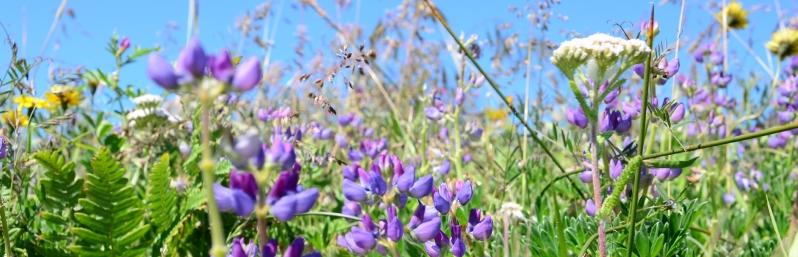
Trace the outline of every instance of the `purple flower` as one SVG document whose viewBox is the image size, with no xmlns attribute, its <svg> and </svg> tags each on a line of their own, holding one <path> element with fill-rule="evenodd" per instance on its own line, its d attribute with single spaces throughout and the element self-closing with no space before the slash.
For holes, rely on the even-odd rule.
<svg viewBox="0 0 798 257">
<path fill-rule="evenodd" d="M 234 169 L 230 171 L 229 178 L 229 184 L 231 188 L 240 189 L 246 193 L 254 199 L 258 196 L 258 187 L 254 177 L 252 173 L 246 172 L 242 172 Z"/>
<path fill-rule="evenodd" d="M 345 201 L 343 206 L 342 209 L 342 214 L 348 215 L 351 216 L 359 217 L 362 211 L 360 204 L 358 202 L 350 201 L 346 200 L 348 201 Z"/>
<path fill-rule="evenodd" d="M 415 228 L 423 222 L 426 210 L 426 206 L 425 206 L 419 201 L 415 211 L 414 212 L 410 219 L 408 223 L 408 227 L 412 229 Z"/>
<path fill-rule="evenodd" d="M 456 219 L 452 219 L 450 224 L 451 236 L 451 250 L 452 254 L 458 257 L 462 257 L 465 253 L 466 247 L 462 239 L 462 229 Z"/>
<path fill-rule="evenodd" d="M 472 184 L 470 180 L 465 180 L 467 181 L 457 181 L 455 185 L 456 194 L 456 198 L 461 205 L 464 205 L 468 203 L 472 197 L 473 191 Z"/>
<path fill-rule="evenodd" d="M 227 50 L 223 50 L 222 52 L 217 55 L 210 58 L 208 62 L 210 72 L 215 79 L 225 83 L 229 83 L 233 76 L 235 70 L 233 66 L 229 52 Z"/>
<path fill-rule="evenodd" d="M 276 201 L 269 210 L 271 214 L 275 216 L 279 220 L 284 222 L 289 220 L 298 214 L 306 213 L 312 208 L 315 203 L 319 193 L 318 189 L 312 188 L 303 191 L 285 196 Z"/>
<path fill-rule="evenodd" d="M 431 106 L 430 107 L 426 107 L 424 111 L 425 115 L 428 119 L 432 121 L 436 121 L 440 120 L 443 116 L 443 112 L 439 109 Z"/>
<path fill-rule="evenodd" d="M 663 181 L 667 179 L 670 173 L 670 169 L 668 168 L 650 168 L 649 170 L 658 180 Z"/>
<path fill-rule="evenodd" d="M 767 143 L 770 148 L 780 148 L 784 147 L 788 143 L 788 139 L 791 137 L 791 133 L 789 131 L 785 131 L 778 134 L 769 136 Z"/>
<path fill-rule="evenodd" d="M 592 171 L 589 169 L 585 169 L 587 170 L 582 171 L 579 175 L 580 180 L 584 183 L 591 183 L 592 181 Z"/>
<path fill-rule="evenodd" d="M 440 255 L 441 247 L 438 245 L 433 241 L 428 241 L 424 243 L 425 251 L 429 257 L 439 257 Z"/>
<path fill-rule="evenodd" d="M 357 227 L 353 227 L 350 232 L 347 233 L 343 236 L 339 236 L 336 241 L 338 245 L 345 248 L 351 252 L 358 255 L 364 255 L 370 252 L 377 244 L 376 240 L 373 235 L 369 232 L 361 228 Z"/>
<path fill-rule="evenodd" d="M 260 62 L 258 58 L 252 57 L 239 65 L 236 69 L 234 75 L 232 81 L 233 86 L 240 91 L 248 91 L 252 89 L 261 81 L 262 77 L 262 71 Z"/>
<path fill-rule="evenodd" d="M 670 115 L 670 121 L 673 123 L 677 123 L 681 121 L 685 116 L 685 106 L 680 103 L 676 103 L 671 106 Z"/>
<path fill-rule="evenodd" d="M 242 190 L 233 188 L 233 189 L 222 186 L 216 182 L 213 187 L 215 199 L 221 212 L 233 212 L 240 216 L 246 216 L 250 214 L 254 208 L 255 199 Z"/>
<path fill-rule="evenodd" d="M 587 126 L 588 120 L 587 118 L 581 109 L 573 108 L 568 108 L 566 111 L 566 117 L 567 121 L 573 125 L 577 126 L 581 128 L 585 128 Z"/>
<path fill-rule="evenodd" d="M 723 200 L 726 205 L 731 206 L 736 200 L 735 194 L 728 192 L 723 195 Z"/>
<path fill-rule="evenodd" d="M 638 76 L 642 78 L 645 74 L 645 65 L 643 64 L 636 64 L 632 66 L 632 68 L 633 72 Z"/>
<path fill-rule="evenodd" d="M 449 173 L 451 166 L 451 164 L 449 160 L 447 159 L 445 159 L 441 161 L 441 164 L 434 167 L 433 166 L 433 171 L 441 175 L 445 175 Z"/>
<path fill-rule="evenodd" d="M 156 84 L 165 89 L 170 90 L 176 89 L 178 86 L 178 82 L 177 77 L 173 68 L 164 58 L 157 54 L 151 54 L 149 58 L 147 70 L 149 78 L 155 82 Z"/>
<path fill-rule="evenodd" d="M 302 256 L 302 251 L 303 253 L 305 241 L 303 237 L 297 237 L 285 250 L 283 253 L 283 257 L 298 257 Z M 314 252 L 310 254 L 304 256 L 313 256 Z"/>
<path fill-rule="evenodd" d="M 462 90 L 463 89 L 458 87 L 456 90 L 455 95 L 455 104 L 459 106 L 460 106 L 463 104 L 464 100 L 464 91 Z"/>
<path fill-rule="evenodd" d="M 615 180 L 622 174 L 624 166 L 621 160 L 613 159 L 611 159 L 609 165 L 610 175 L 611 179 Z"/>
<path fill-rule="evenodd" d="M 409 192 L 410 196 L 417 198 L 421 198 L 431 193 L 433 186 L 433 180 L 431 175 L 427 175 L 419 179 L 410 187 Z"/>
<path fill-rule="evenodd" d="M 11 146 L 7 138 L 0 136 L 0 159 L 4 159 L 8 156 L 9 150 L 11 147 Z"/>
<path fill-rule="evenodd" d="M 365 189 L 360 185 L 347 179 L 343 179 L 343 191 L 344 195 L 347 200 L 357 202 L 361 202 L 365 201 L 367 197 L 367 193 Z"/>
<path fill-rule="evenodd" d="M 340 126 L 347 126 L 352 123 L 355 119 L 356 117 L 354 113 L 350 113 L 348 114 L 339 116 L 338 118 L 338 122 Z"/>
<path fill-rule="evenodd" d="M 585 204 L 585 210 L 587 214 L 591 217 L 594 217 L 597 211 L 597 208 L 593 200 L 594 199 L 588 199 Z"/>
<path fill-rule="evenodd" d="M 478 209 L 471 209 L 469 217 L 469 223 L 467 227 L 467 231 L 477 240 L 486 240 L 490 238 L 492 234 L 493 229 L 492 216 L 486 216 L 483 220 L 480 212 Z"/>
<path fill-rule="evenodd" d="M 725 74 L 722 72 L 715 72 L 711 77 L 710 81 L 712 84 L 717 86 L 721 88 L 725 88 L 731 81 L 732 79 L 732 75 L 730 74 Z"/>
<path fill-rule="evenodd" d="M 252 257 L 256 256 L 257 252 L 257 246 L 254 241 L 250 241 L 250 243 L 245 243 L 243 238 L 235 238 L 233 241 L 228 254 L 227 257 Z"/>
<path fill-rule="evenodd" d="M 371 174 L 369 174 L 368 179 L 369 190 L 374 194 L 382 196 L 387 190 L 387 183 L 383 178 L 380 172 L 379 167 L 375 164 L 373 164 L 371 170 Z"/>
<path fill-rule="evenodd" d="M 192 38 L 181 51 L 176 61 L 176 73 L 182 76 L 189 76 L 195 78 L 203 77 L 206 66 L 207 57 L 198 39 Z"/>
<path fill-rule="evenodd" d="M 401 221 L 397 215 L 397 210 L 395 206 L 392 205 L 387 208 L 387 214 L 386 229 L 385 229 L 387 237 L 391 240 L 397 242 L 402 239 L 403 233 L 403 226 Z"/>
<path fill-rule="evenodd" d="M 439 217 L 435 217 L 431 219 L 422 223 L 412 230 L 412 236 L 420 242 L 425 242 L 430 240 L 434 238 L 437 234 L 440 229 L 441 221 Z"/>
<path fill-rule="evenodd" d="M 232 149 L 235 151 L 235 155 L 233 159 L 233 163 L 238 169 L 248 170 L 251 168 L 259 169 L 262 164 L 263 154 L 263 149 L 262 142 L 259 135 L 255 132 L 251 132 L 236 138 Z"/>
<path fill-rule="evenodd" d="M 265 158 L 268 163 L 272 165 L 276 165 L 281 170 L 286 170 L 292 167 L 296 162 L 296 155 L 293 146 L 290 142 L 283 140 L 281 136 L 277 136 L 272 138 L 272 144 L 269 148 L 265 150 Z"/>
<path fill-rule="evenodd" d="M 404 172 L 400 175 L 398 177 L 394 182 L 394 187 L 400 192 L 406 193 L 413 185 L 415 180 L 415 169 L 408 169 L 408 170 Z"/>
<path fill-rule="evenodd" d="M 443 214 L 448 213 L 451 206 L 453 196 L 448 187 L 446 183 L 441 183 L 438 188 L 438 190 L 433 190 L 433 202 L 435 207 L 439 213 Z"/>
</svg>

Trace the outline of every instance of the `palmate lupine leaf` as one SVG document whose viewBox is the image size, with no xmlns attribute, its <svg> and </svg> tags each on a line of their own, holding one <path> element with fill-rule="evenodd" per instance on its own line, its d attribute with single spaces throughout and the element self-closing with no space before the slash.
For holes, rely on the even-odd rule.
<svg viewBox="0 0 798 257">
<path fill-rule="evenodd" d="M 150 221 L 155 227 L 156 232 L 161 233 L 170 227 L 174 219 L 174 213 L 176 213 L 177 195 L 175 190 L 170 187 L 170 178 L 172 171 L 170 164 L 170 159 L 168 154 L 164 154 L 149 172 L 147 182 L 146 200 Z"/>
<path fill-rule="evenodd" d="M 142 224 L 144 211 L 142 207 L 142 203 L 124 176 L 125 172 L 119 163 L 113 157 L 107 149 L 101 149 L 91 161 L 90 171 L 87 175 L 87 185 L 86 196 L 78 201 L 83 209 L 74 215 L 78 225 L 69 230 L 76 240 L 69 248 L 73 252 L 79 256 L 141 256 L 147 249 L 147 244 L 141 241 L 149 229 L 149 225 Z"/>
<path fill-rule="evenodd" d="M 68 238 L 64 231 L 73 224 L 71 220 L 73 210 L 82 194 L 81 190 L 84 183 L 82 179 L 76 179 L 75 170 L 75 164 L 72 162 L 67 162 L 63 156 L 57 152 L 53 151 L 42 151 L 32 155 L 38 164 L 45 169 L 42 178 L 39 182 L 36 193 L 41 204 L 39 214 L 43 221 L 41 229 L 37 232 L 38 236 L 42 238 L 39 245 L 48 256 L 62 256 L 67 255 L 67 250 Z"/>
</svg>

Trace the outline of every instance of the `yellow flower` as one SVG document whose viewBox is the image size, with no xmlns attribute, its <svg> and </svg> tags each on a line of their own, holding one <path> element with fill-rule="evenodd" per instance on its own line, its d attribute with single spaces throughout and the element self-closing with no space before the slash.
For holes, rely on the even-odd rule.
<svg viewBox="0 0 798 257">
<path fill-rule="evenodd" d="M 730 28 L 735 29 L 741 29 L 745 28 L 748 24 L 747 12 L 740 3 L 736 1 L 732 1 L 721 10 L 715 16 L 719 23 L 723 23 L 723 16 L 725 12 L 727 24 Z"/>
<path fill-rule="evenodd" d="M 70 87 L 61 85 L 54 85 L 45 95 L 46 99 L 53 105 L 60 106 L 65 109 L 71 106 L 75 106 L 79 105 L 82 99 L 82 93 L 74 87 Z"/>
<path fill-rule="evenodd" d="M 493 109 L 495 108 L 485 108 L 485 113 L 488 119 L 493 122 L 503 120 L 507 118 L 508 114 L 509 113 L 505 110 L 500 108 Z"/>
<path fill-rule="evenodd" d="M 773 35 L 771 39 L 766 45 L 769 51 L 777 56 L 782 59 L 792 55 L 798 54 L 798 29 L 788 28 L 776 31 Z"/>
<path fill-rule="evenodd" d="M 23 114 L 20 110 L 8 110 L 3 113 L 2 116 L 3 121 L 4 121 L 10 126 L 14 128 L 16 128 L 22 126 L 27 126 L 29 122 L 28 117 Z"/>
<path fill-rule="evenodd" d="M 39 108 L 39 109 L 52 107 L 51 106 L 48 102 L 43 99 L 25 95 L 20 95 L 22 96 L 17 96 L 12 100 L 21 108 L 27 108 L 25 109 L 34 108 Z"/>
</svg>

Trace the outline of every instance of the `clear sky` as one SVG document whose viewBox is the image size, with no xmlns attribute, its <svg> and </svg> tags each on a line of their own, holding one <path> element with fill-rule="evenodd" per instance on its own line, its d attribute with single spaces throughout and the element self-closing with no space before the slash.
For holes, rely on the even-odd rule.
<svg viewBox="0 0 798 257">
<path fill-rule="evenodd" d="M 67 6 L 74 11 L 74 18 L 64 17 L 47 43 L 45 39 L 61 1 L 5 1 L 0 9 L 0 21 L 12 39 L 20 44 L 21 55 L 28 58 L 43 56 L 51 60 L 36 72 L 37 88 L 47 88 L 47 69 L 83 65 L 88 68 L 113 69 L 113 60 L 105 50 L 106 42 L 113 33 L 129 37 L 135 45 L 150 46 L 161 45 L 166 57 L 175 58 L 180 47 L 185 42 L 188 4 L 186 0 L 88 1 L 68 1 Z M 614 31 L 613 24 L 617 22 L 639 22 L 647 17 L 651 2 L 643 0 L 581 1 L 564 0 L 554 8 L 555 14 L 567 16 L 567 21 L 554 20 L 548 36 L 558 42 L 563 40 L 562 32 L 567 30 L 585 34 Z M 508 6 L 513 5 L 521 7 L 538 1 L 480 0 L 437 0 L 436 2 L 450 21 L 455 30 L 468 34 L 484 35 L 493 30 L 496 24 L 509 23 L 525 37 L 529 25 L 508 12 Z M 200 5 L 199 18 L 200 36 L 207 51 L 212 52 L 222 48 L 237 49 L 241 37 L 234 27 L 237 19 L 244 13 L 253 11 L 263 1 L 220 1 L 198 0 Z M 274 10 L 281 10 L 272 60 L 290 62 L 294 57 L 295 32 L 300 24 L 307 26 L 312 47 L 320 49 L 332 38 L 333 31 L 311 10 L 300 7 L 297 0 L 273 0 Z M 752 11 L 750 17 L 752 27 L 739 33 L 743 40 L 753 39 L 754 50 L 764 57 L 764 45 L 776 25 L 775 3 L 779 3 L 786 14 L 795 16 L 798 5 L 795 1 L 761 1 L 741 0 L 746 8 Z M 366 31 L 370 31 L 378 21 L 395 8 L 401 1 L 351 0 L 353 5 L 361 7 L 339 12 L 331 0 L 318 0 L 333 19 L 349 23 L 357 21 Z M 690 40 L 712 20 L 707 1 L 687 1 L 683 40 Z M 662 32 L 660 39 L 669 42 L 674 42 L 680 9 L 678 4 L 663 4 L 657 0 L 657 16 Z M 124 70 L 122 81 L 150 89 L 155 88 L 146 76 L 144 59 Z M 753 59 L 732 39 L 729 50 L 739 58 L 733 64 L 733 70 L 743 71 L 759 69 Z M 247 41 L 242 46 L 243 55 L 263 55 L 262 51 Z M 0 46 L 0 64 L 6 65 L 10 51 L 5 42 Z M 681 67 L 688 67 L 684 61 Z M 504 86 L 516 88 L 513 84 Z"/>
</svg>

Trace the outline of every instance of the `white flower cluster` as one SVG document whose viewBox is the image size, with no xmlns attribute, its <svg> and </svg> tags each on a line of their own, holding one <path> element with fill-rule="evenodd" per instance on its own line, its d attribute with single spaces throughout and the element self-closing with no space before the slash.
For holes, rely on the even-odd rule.
<svg viewBox="0 0 798 257">
<path fill-rule="evenodd" d="M 173 123 L 180 121 L 177 117 L 169 113 L 161 107 L 164 99 L 158 95 L 147 94 L 131 99 L 136 104 L 136 108 L 129 112 L 126 117 L 129 122 L 130 126 L 134 126 L 147 124 L 159 121 L 160 120 L 165 120 Z"/>
<path fill-rule="evenodd" d="M 632 39 L 628 40 L 601 33 L 597 33 L 584 38 L 577 38 L 563 42 L 560 45 L 553 53 L 551 57 L 552 63 L 564 70 L 572 70 L 592 58 L 601 64 L 607 66 L 619 59 L 624 59 L 636 63 L 641 61 L 651 50 L 642 40 L 636 39 Z"/>
<path fill-rule="evenodd" d="M 145 94 L 138 97 L 132 99 L 132 101 L 135 105 L 140 106 L 156 106 L 160 105 L 163 101 L 163 99 L 161 96 L 150 94 Z"/>
<path fill-rule="evenodd" d="M 512 202 L 506 202 L 504 203 L 503 203 L 499 211 L 500 214 L 508 218 L 526 221 L 526 216 L 523 211 L 523 207 L 516 203 Z"/>
</svg>

